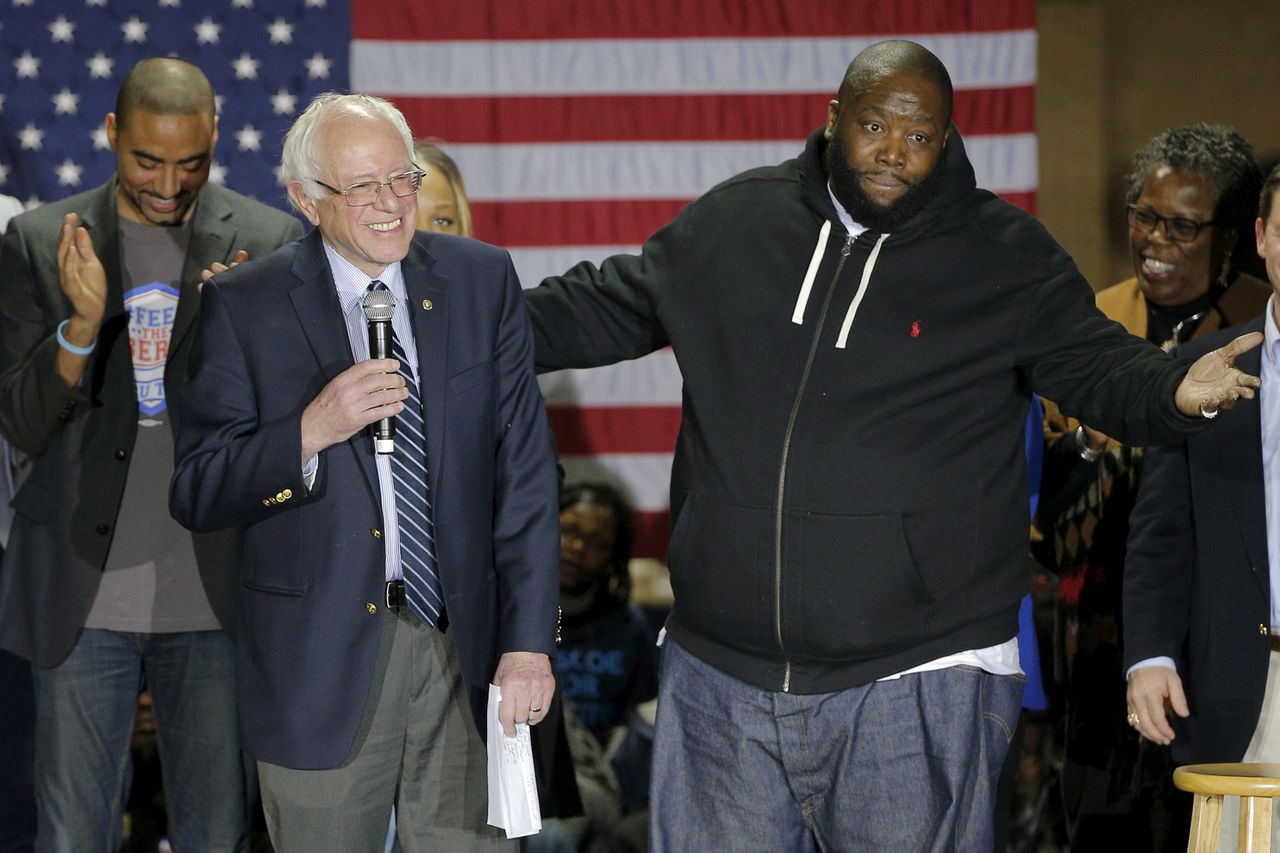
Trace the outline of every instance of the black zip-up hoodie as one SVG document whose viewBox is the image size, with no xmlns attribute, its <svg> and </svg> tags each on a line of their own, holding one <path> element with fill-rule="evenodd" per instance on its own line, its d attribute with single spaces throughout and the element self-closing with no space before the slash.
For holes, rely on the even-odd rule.
<svg viewBox="0 0 1280 853">
<path fill-rule="evenodd" d="M 977 187 L 960 135 L 954 128 L 944 154 L 942 189 L 924 210 L 897 231 L 847 237 L 831 203 L 821 159 L 827 140 L 817 130 L 798 159 L 741 174 L 713 188 L 647 241 L 640 256 L 616 256 L 597 267 L 584 263 L 528 292 L 539 370 L 606 365 L 671 344 L 684 378 L 683 417 L 673 470 L 670 564 L 675 597 L 667 631 L 687 650 L 732 676 L 766 689 L 811 693 L 848 688 L 956 652 L 994 645 L 1015 636 L 1018 601 L 1029 587 L 1025 568 L 1028 522 L 1022 428 L 1032 390 L 1058 402 L 1062 409 L 1131 445 L 1170 441 L 1200 424 L 1176 412 L 1172 392 L 1187 369 L 1097 312 L 1090 288 L 1067 255 L 1034 218 Z"/>
</svg>

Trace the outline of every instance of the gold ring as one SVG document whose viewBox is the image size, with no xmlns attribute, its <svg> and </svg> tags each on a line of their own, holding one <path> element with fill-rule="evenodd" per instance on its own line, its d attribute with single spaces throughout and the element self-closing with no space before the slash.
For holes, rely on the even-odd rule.
<svg viewBox="0 0 1280 853">
<path fill-rule="evenodd" d="M 539 707 L 530 707 L 530 709 L 529 709 L 531 713 L 540 713 L 542 709 Z"/>
<path fill-rule="evenodd" d="M 1136 711 L 1130 711 L 1127 716 L 1127 721 L 1130 726 L 1136 728 L 1140 725 L 1140 718 Z"/>
</svg>

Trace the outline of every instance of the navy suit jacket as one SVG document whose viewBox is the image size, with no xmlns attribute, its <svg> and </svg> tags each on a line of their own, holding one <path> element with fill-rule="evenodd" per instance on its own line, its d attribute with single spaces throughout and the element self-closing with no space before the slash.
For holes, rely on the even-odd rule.
<svg viewBox="0 0 1280 853">
<path fill-rule="evenodd" d="M 320 234 L 315 231 L 295 243 L 215 277 L 204 289 L 178 439 L 170 505 L 175 518 L 195 531 L 236 526 L 246 534 L 239 581 L 242 630 L 237 638 L 238 705 L 243 746 L 258 760 L 301 769 L 333 768 L 348 757 L 370 694 L 383 622 L 384 560 L 383 519 L 371 440 L 366 429 L 321 452 L 317 479 L 309 492 L 302 479 L 300 419 L 304 409 L 328 382 L 354 362 Z M 429 472 L 439 564 L 450 629 L 479 727 L 488 684 L 500 655 L 508 651 L 554 652 L 559 556 L 557 479 L 543 405 L 532 367 L 531 335 L 518 280 L 506 252 L 473 240 L 419 232 L 402 264 L 413 323 L 426 416 Z"/>
<path fill-rule="evenodd" d="M 1123 591 L 1125 668 L 1150 657 L 1169 656 L 1176 662 L 1191 712 L 1189 719 L 1171 716 L 1176 735 L 1172 748 L 1177 763 L 1240 761 L 1258 722 L 1265 689 L 1269 654 L 1270 587 L 1261 445 L 1260 407 L 1257 399 L 1243 400 L 1211 427 L 1174 444 L 1147 451 L 1139 494 L 1131 517 Z M 1247 332 L 1263 330 L 1262 316 L 1248 323 L 1209 335 L 1179 349 L 1179 355 L 1193 359 Z M 1237 358 L 1237 367 L 1256 376 L 1260 370 L 1260 346 Z"/>
</svg>

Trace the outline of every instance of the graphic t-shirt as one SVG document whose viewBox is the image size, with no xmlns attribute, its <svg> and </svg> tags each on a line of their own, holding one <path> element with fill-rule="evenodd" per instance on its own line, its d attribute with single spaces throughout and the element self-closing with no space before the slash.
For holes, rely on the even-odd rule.
<svg viewBox="0 0 1280 853">
<path fill-rule="evenodd" d="M 99 591 L 85 626 L 127 632 L 156 633 L 219 629 L 219 624 L 211 608 L 198 573 L 191 534 L 173 520 L 168 510 L 168 488 L 173 469 L 174 444 L 163 377 L 180 293 L 181 274 L 191 236 L 190 222 L 178 227 L 150 226 L 119 219 L 122 281 L 138 403 L 138 429 L 133 448 L 126 448 L 128 469 L 125 489 Z"/>
<path fill-rule="evenodd" d="M 562 637 L 556 660 L 563 694 L 578 718 L 603 744 L 614 727 L 625 723 L 628 712 L 638 704 L 654 697 L 657 692 L 656 650 L 643 617 L 634 606 L 608 601 L 602 595 L 600 603 L 581 615 L 563 614 Z"/>
</svg>

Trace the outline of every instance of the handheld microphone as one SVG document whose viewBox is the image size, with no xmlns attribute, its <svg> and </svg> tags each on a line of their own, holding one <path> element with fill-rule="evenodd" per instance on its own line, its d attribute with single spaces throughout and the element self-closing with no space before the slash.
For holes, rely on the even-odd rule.
<svg viewBox="0 0 1280 853">
<path fill-rule="evenodd" d="M 368 326 L 370 357 L 375 359 L 392 358 L 393 347 L 392 342 L 392 319 L 396 305 L 394 297 L 387 289 L 370 290 L 364 297 L 362 305 Z M 395 425 L 394 418 L 388 417 L 378 420 L 369 426 L 377 454 L 390 454 L 394 452 Z"/>
</svg>

